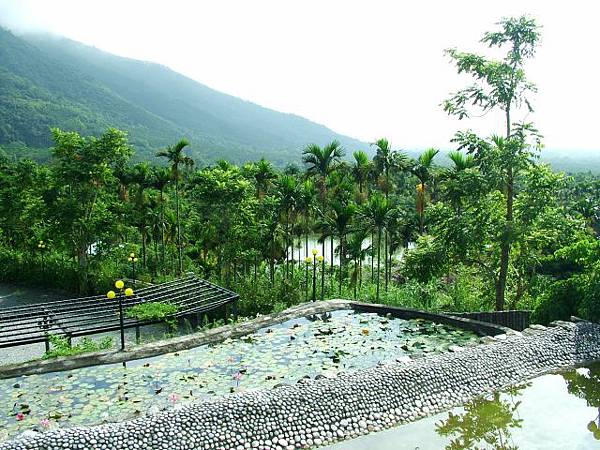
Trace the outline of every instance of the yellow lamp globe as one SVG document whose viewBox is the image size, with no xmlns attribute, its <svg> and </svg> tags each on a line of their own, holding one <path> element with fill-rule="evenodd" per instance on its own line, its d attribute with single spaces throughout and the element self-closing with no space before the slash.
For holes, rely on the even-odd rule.
<svg viewBox="0 0 600 450">
<path fill-rule="evenodd" d="M 137 256 L 136 258 L 135 256 L 133 259 L 133 262 L 137 262 L 138 260 Z"/>
<path fill-rule="evenodd" d="M 321 255 L 320 254 L 317 258 L 317 259 L 318 262 L 322 262 L 324 259 L 325 258 Z"/>
<path fill-rule="evenodd" d="M 132 258 L 136 257 L 135 256 L 135 253 L 131 252 L 133 253 L 130 253 L 129 257 Z"/>
<path fill-rule="evenodd" d="M 308 257 L 305 258 L 305 263 L 308 264 L 312 263 L 312 258 Z"/>
<path fill-rule="evenodd" d="M 318 250 L 316 249 L 312 249 L 312 255 L 315 256 L 318 254 Z"/>
<path fill-rule="evenodd" d="M 110 290 L 109 292 L 108 290 L 107 297 L 109 299 L 114 299 L 116 295 L 114 291 Z"/>
<path fill-rule="evenodd" d="M 133 295 L 134 293 L 133 289 L 132 288 L 128 288 L 126 289 L 125 290 L 125 295 L 128 296 L 128 297 Z"/>
<path fill-rule="evenodd" d="M 124 286 L 124 282 L 121 280 L 117 280 L 115 283 L 115 287 L 118 289 L 122 289 Z"/>
</svg>

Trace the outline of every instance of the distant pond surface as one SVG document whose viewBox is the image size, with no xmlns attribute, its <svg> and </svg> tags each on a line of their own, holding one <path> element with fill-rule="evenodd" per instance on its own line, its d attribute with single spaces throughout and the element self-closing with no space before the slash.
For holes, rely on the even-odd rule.
<svg viewBox="0 0 600 450">
<path fill-rule="evenodd" d="M 62 372 L 0 380 L 0 442 L 25 430 L 95 424 L 104 421 L 124 419 L 179 404 L 250 389 L 271 388 L 281 383 L 294 384 L 301 378 L 334 375 L 341 371 L 354 371 L 415 354 L 443 352 L 453 345 L 471 345 L 479 342 L 479 337 L 471 332 L 422 320 L 404 320 L 372 314 L 347 311 L 337 311 L 323 316 L 295 319 L 241 338 L 147 359 L 129 362 L 125 369 L 121 364 L 85 368 Z"/>
<path fill-rule="evenodd" d="M 600 362 L 587 367 L 551 375 L 545 375 L 501 393 L 478 399 L 458 408 L 394 428 L 325 447 L 324 450 L 479 450 L 585 450 L 600 449 Z"/>
<path fill-rule="evenodd" d="M 59 292 L 46 289 L 31 287 L 25 287 L 17 285 L 7 284 L 0 284 L 0 309 L 8 307 L 23 306 L 30 304 L 41 303 L 65 298 L 67 296 Z"/>
</svg>

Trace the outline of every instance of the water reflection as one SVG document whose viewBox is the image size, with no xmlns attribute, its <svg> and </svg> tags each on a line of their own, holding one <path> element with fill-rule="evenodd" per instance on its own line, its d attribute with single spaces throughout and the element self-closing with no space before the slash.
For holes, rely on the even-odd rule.
<svg viewBox="0 0 600 450">
<path fill-rule="evenodd" d="M 445 450 L 464 450 L 468 449 L 477 450 L 487 449 L 494 450 L 516 450 L 520 447 L 515 444 L 513 437 L 514 430 L 522 428 L 525 420 L 519 416 L 519 409 L 521 402 L 518 398 L 530 384 L 526 384 L 508 390 L 503 393 L 495 393 L 490 397 L 477 399 L 466 404 L 462 410 L 448 413 L 448 417 L 436 423 L 435 427 L 437 434 L 450 440 L 445 446 Z M 588 406 L 596 409 L 587 424 L 587 429 L 596 440 L 600 440 L 600 361 L 585 368 L 567 371 L 560 374 L 566 383 L 567 392 L 571 395 L 585 400 Z M 524 424 L 529 427 L 530 423 Z"/>
<path fill-rule="evenodd" d="M 588 406 L 597 408 L 597 416 L 587 424 L 588 431 L 591 432 L 596 440 L 600 440 L 600 361 L 586 368 L 582 368 L 562 374 L 567 384 L 567 389 L 570 394 L 586 400 Z"/>
<path fill-rule="evenodd" d="M 484 448 L 496 450 L 517 450 L 518 448 L 513 441 L 511 430 L 521 427 L 523 420 L 518 417 L 517 410 L 521 403 L 517 398 L 529 384 L 512 388 L 503 395 L 495 393 L 489 398 L 479 398 L 466 404 L 463 412 L 458 414 L 450 412 L 448 418 L 436 424 L 436 431 L 439 435 L 449 438 L 450 442 L 445 446 L 446 450 L 471 449 L 476 450 Z"/>
</svg>

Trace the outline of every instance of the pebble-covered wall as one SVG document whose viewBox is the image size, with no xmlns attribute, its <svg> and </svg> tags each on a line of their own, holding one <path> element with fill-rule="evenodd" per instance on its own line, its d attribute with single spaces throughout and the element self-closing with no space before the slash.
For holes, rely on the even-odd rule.
<svg viewBox="0 0 600 450">
<path fill-rule="evenodd" d="M 332 379 L 307 380 L 292 386 L 285 386 L 274 389 L 242 393 L 125 422 L 94 427 L 57 430 L 0 444 L 0 450 L 52 450 L 81 449 L 114 450 L 199 449 L 242 450 L 246 449 L 285 450 L 313 447 L 383 429 L 437 412 L 462 403 L 474 397 L 532 377 L 542 373 L 593 360 L 600 359 L 600 325 L 581 322 L 573 323 L 557 322 L 551 327 L 532 326 L 523 332 L 487 338 L 487 343 L 457 351 L 340 375 Z"/>
</svg>

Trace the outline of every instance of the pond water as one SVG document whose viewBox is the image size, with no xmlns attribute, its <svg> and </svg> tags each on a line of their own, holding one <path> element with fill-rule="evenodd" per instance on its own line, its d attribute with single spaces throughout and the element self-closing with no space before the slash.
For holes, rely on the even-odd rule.
<svg viewBox="0 0 600 450">
<path fill-rule="evenodd" d="M 307 256 L 311 258 L 313 257 L 312 252 L 313 249 L 317 249 L 319 254 L 323 254 L 323 244 L 318 242 L 318 236 L 309 236 L 307 248 L 304 237 L 299 240 L 294 238 L 294 243 L 288 249 L 288 257 L 291 262 L 291 260 L 303 262 Z M 325 244 L 325 250 L 324 257 L 329 264 L 331 260 L 331 238 L 327 238 Z M 339 254 L 337 250 L 339 243 L 338 239 L 333 238 L 334 248 L 334 253 L 333 258 L 334 264 L 339 265 Z M 401 247 L 394 253 L 394 258 L 397 262 L 402 259 L 405 250 Z M 371 244 L 370 238 L 368 238 L 363 242 L 362 249 L 368 249 Z M 363 262 L 366 267 L 371 264 L 371 257 L 367 256 Z M 409 248 L 414 248 L 414 243 L 409 243 Z"/>
<path fill-rule="evenodd" d="M 588 367 L 539 377 L 526 384 L 515 387 L 502 393 L 475 400 L 459 408 L 398 427 L 326 447 L 327 450 L 457 450 L 461 449 L 494 450 L 583 450 L 600 448 L 600 362 Z"/>
<path fill-rule="evenodd" d="M 62 372 L 0 380 L 0 441 L 27 429 L 46 427 L 84 425 L 136 416 L 146 411 L 248 389 L 269 388 L 282 383 L 292 384 L 304 377 L 326 376 L 373 366 L 378 363 L 418 354 L 446 351 L 451 345 L 471 345 L 479 342 L 479 337 L 470 332 L 422 320 L 405 320 L 349 311 L 336 311 L 323 316 L 295 319 L 238 339 L 128 363 L 126 369 L 121 365 L 98 366 Z"/>
<path fill-rule="evenodd" d="M 6 284 L 0 284 L 0 308 L 11 307 L 50 301 L 65 298 L 64 294 L 57 291 L 53 291 L 46 289 L 28 287 L 24 287 L 16 285 Z"/>
</svg>

